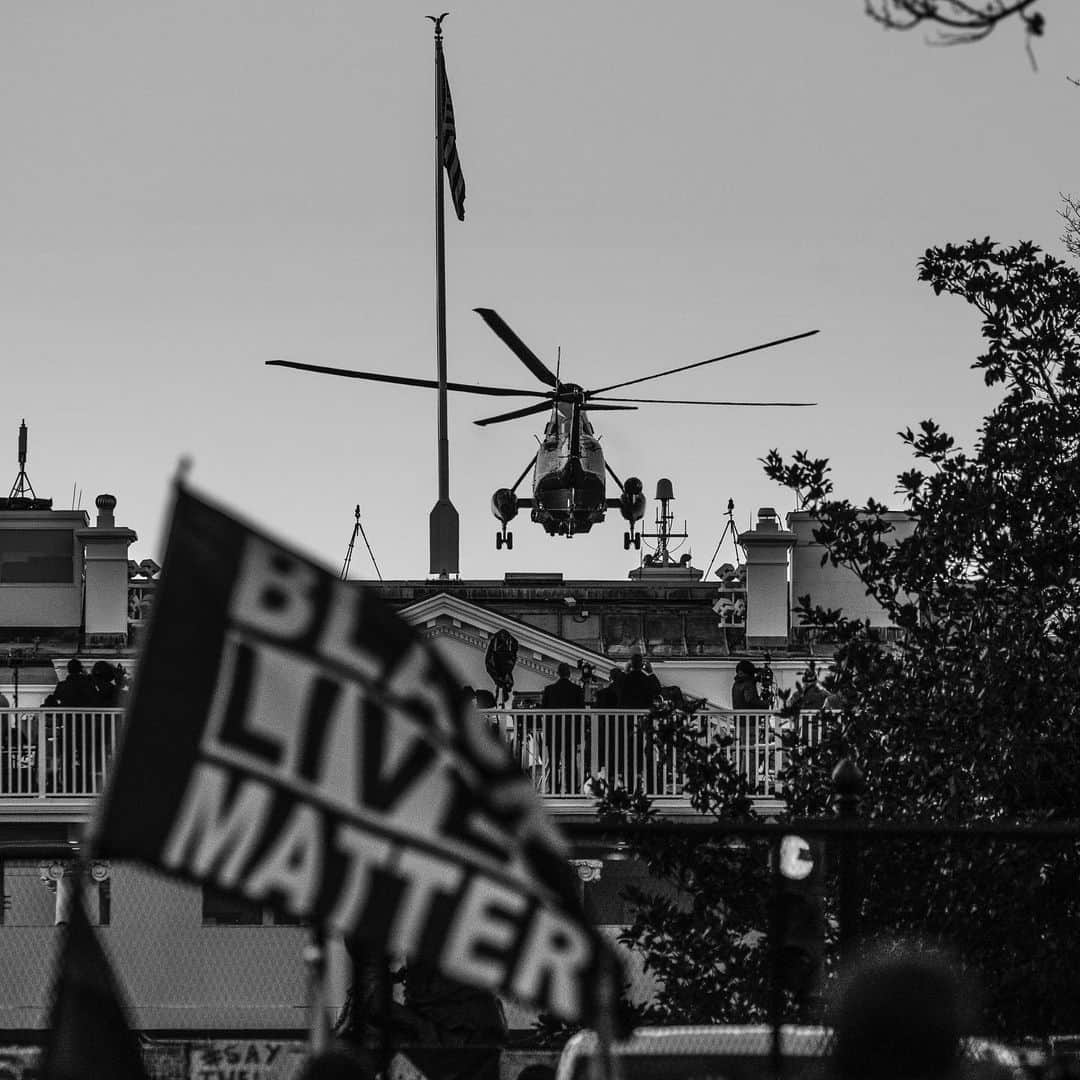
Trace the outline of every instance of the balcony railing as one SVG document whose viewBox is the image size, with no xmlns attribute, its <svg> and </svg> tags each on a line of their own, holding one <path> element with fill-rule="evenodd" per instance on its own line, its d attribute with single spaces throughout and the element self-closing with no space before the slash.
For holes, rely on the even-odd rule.
<svg viewBox="0 0 1080 1080">
<path fill-rule="evenodd" d="M 106 773 L 118 744 L 123 712 L 119 709 L 79 710 L 45 709 L 1 709 L 0 714 L 0 798 L 86 798 L 100 794 L 104 789 Z"/>
<path fill-rule="evenodd" d="M 656 799 L 686 801 L 685 776 L 677 753 L 659 752 L 646 736 L 647 712 L 594 709 L 560 712 L 533 710 L 490 710 L 483 713 L 508 744 L 544 799 L 568 801 L 598 795 L 603 785 L 638 788 Z M 101 794 L 120 735 L 123 710 L 1 709 L 0 714 L 0 799 L 88 798 Z M 696 713 L 692 720 L 706 741 L 723 732 L 732 738 L 728 753 L 756 796 L 769 799 L 779 794 L 777 775 L 783 766 L 782 721 L 768 712 L 715 712 Z M 821 735 L 818 714 L 806 712 L 800 718 L 804 737 L 815 743 Z"/>
<path fill-rule="evenodd" d="M 593 709 L 560 712 L 531 710 L 488 710 L 483 713 L 510 745 L 521 765 L 545 799 L 568 800 L 595 794 L 605 785 L 639 789 L 656 799 L 687 800 L 684 772 L 677 752 L 660 752 L 647 736 L 648 712 Z M 782 720 L 770 713 L 737 711 L 695 713 L 692 721 L 705 741 L 723 733 L 731 737 L 728 756 L 747 780 L 752 794 L 767 799 L 779 795 L 778 774 L 783 767 Z M 804 738 L 816 743 L 820 737 L 820 721 L 816 713 L 804 712 L 799 716 Z"/>
</svg>

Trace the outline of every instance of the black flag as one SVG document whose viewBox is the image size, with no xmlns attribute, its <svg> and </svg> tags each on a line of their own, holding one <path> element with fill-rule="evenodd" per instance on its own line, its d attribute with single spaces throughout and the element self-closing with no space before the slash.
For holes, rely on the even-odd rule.
<svg viewBox="0 0 1080 1080">
<path fill-rule="evenodd" d="M 380 953 L 405 954 L 464 984 L 509 995 L 572 1022 L 589 1023 L 597 1013 L 597 978 L 608 962 L 609 947 L 584 917 L 567 840 L 547 815 L 533 785 L 482 716 L 462 707 L 458 680 L 435 652 L 372 591 L 348 582 L 182 489 L 177 496 L 152 625 L 127 710 L 124 741 L 99 812 L 96 855 L 129 859 L 313 922 Z"/>
<path fill-rule="evenodd" d="M 70 921 L 64 929 L 47 1035 L 44 1044 L 40 1069 L 40 1080 L 148 1080 L 137 1037 L 129 1027 L 120 987 L 86 914 L 81 887 L 77 882 L 71 906 Z"/>
</svg>

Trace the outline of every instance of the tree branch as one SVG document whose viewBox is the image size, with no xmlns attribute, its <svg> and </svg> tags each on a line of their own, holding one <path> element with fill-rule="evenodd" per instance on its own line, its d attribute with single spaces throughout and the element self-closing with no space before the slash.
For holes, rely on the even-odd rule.
<svg viewBox="0 0 1080 1080">
<path fill-rule="evenodd" d="M 1026 12 L 1039 0 L 1014 0 L 1004 3 L 1000 0 L 981 0 L 977 3 L 966 0 L 865 0 L 865 12 L 873 20 L 888 29 L 908 31 L 925 24 L 936 28 L 938 39 L 931 44 L 947 45 L 972 43 L 984 39 L 1004 20 L 1017 16 L 1023 24 L 1028 38 L 1042 35 L 1045 28 L 1045 19 L 1040 12 Z"/>
<path fill-rule="evenodd" d="M 1058 212 L 1066 224 L 1066 229 L 1061 238 L 1066 250 L 1075 258 L 1080 259 L 1080 198 L 1062 193 L 1063 208 Z"/>
</svg>

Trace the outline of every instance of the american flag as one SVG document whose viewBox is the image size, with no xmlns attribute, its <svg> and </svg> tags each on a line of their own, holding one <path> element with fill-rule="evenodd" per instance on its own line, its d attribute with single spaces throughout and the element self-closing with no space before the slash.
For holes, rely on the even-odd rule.
<svg viewBox="0 0 1080 1080">
<path fill-rule="evenodd" d="M 456 145 L 456 136 L 454 115 L 450 89 L 444 62 L 440 67 L 441 71 L 444 107 L 443 116 L 443 160 L 450 187 L 452 199 L 457 216 L 460 221 L 464 219 L 465 184 Z"/>
</svg>

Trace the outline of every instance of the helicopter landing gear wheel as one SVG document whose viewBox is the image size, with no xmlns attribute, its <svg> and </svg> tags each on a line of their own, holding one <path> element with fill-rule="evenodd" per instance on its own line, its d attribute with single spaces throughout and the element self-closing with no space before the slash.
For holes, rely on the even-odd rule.
<svg viewBox="0 0 1080 1080">
<path fill-rule="evenodd" d="M 505 537 L 505 547 L 509 550 L 513 550 L 513 534 L 510 532 L 508 532 Z"/>
<path fill-rule="evenodd" d="M 629 532 L 624 532 L 624 550 L 630 550 L 632 540 Z"/>
<path fill-rule="evenodd" d="M 641 550 L 641 534 L 636 534 L 633 539 L 633 544 L 636 550 Z"/>
<path fill-rule="evenodd" d="M 503 536 L 501 532 L 496 532 L 496 549 L 499 550 L 503 547 Z"/>
</svg>

